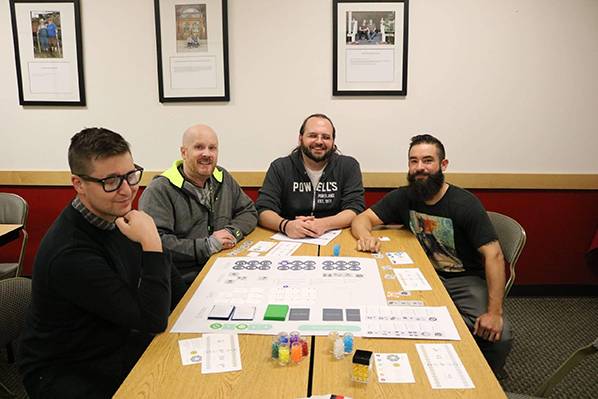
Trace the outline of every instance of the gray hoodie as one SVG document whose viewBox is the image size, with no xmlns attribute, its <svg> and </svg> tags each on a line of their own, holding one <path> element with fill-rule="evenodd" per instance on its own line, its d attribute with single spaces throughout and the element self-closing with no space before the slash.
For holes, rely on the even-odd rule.
<svg viewBox="0 0 598 399">
<path fill-rule="evenodd" d="M 214 199 L 211 211 L 198 196 L 198 189 L 182 175 L 182 161 L 174 161 L 171 168 L 153 179 L 142 194 L 139 203 L 139 208 L 153 217 L 165 249 L 171 252 L 174 263 L 184 275 L 192 271 L 199 271 L 214 251 L 210 246 L 209 236 L 215 231 L 225 228 L 233 234 L 238 242 L 246 235 L 253 231 L 257 224 L 257 213 L 253 203 L 230 174 L 220 166 L 215 168 L 209 183 L 213 185 Z"/>
</svg>

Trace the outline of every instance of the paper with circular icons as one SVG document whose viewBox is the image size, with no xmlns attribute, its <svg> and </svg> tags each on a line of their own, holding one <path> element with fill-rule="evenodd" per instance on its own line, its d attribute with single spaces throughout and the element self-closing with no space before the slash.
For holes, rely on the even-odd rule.
<svg viewBox="0 0 598 399">
<path fill-rule="evenodd" d="M 257 252 L 266 252 L 276 245 L 276 242 L 268 241 L 259 241 L 249 248 L 248 251 Z"/>
<path fill-rule="evenodd" d="M 403 290 L 410 291 L 428 291 L 432 290 L 432 288 L 419 268 L 398 268 L 394 269 L 394 273 L 402 286 Z"/>
<path fill-rule="evenodd" d="M 443 340 L 460 339 L 446 307 L 429 307 L 403 303 L 389 305 L 382 284 L 384 278 L 374 259 L 354 257 L 287 256 L 281 257 L 262 256 L 257 258 L 249 257 L 221 257 L 216 260 L 172 328 L 170 332 L 184 333 L 203 332 L 227 332 L 275 335 L 280 331 L 298 331 L 306 335 L 326 335 L 332 330 L 352 332 L 354 336 Z"/>
<path fill-rule="evenodd" d="M 374 260 L 366 258 L 339 257 L 295 256 L 276 257 L 262 256 L 258 257 L 221 257 L 216 260 L 172 328 L 172 332 L 204 332 L 213 331 L 210 321 L 220 321 L 223 331 L 235 325 L 234 321 L 242 321 L 246 323 L 243 333 L 252 334 L 263 334 L 264 320 L 272 324 L 272 335 L 282 330 L 295 330 L 325 335 L 330 329 L 325 327 L 331 322 L 342 330 L 343 326 L 352 331 L 362 330 L 361 323 L 362 305 L 386 305 L 386 300 L 377 266 Z M 267 309 L 279 308 L 274 305 L 285 305 L 288 309 L 283 320 L 265 318 Z"/>
<path fill-rule="evenodd" d="M 410 257 L 407 252 L 402 251 L 398 251 L 396 252 L 386 252 L 386 255 L 390 261 L 393 265 L 412 264 L 414 263 L 412 259 Z"/>
<path fill-rule="evenodd" d="M 375 353 L 374 356 L 375 367 L 379 383 L 415 383 L 415 378 L 412 371 L 408 356 L 406 353 Z"/>
<path fill-rule="evenodd" d="M 432 389 L 473 389 L 475 386 L 452 344 L 416 344 L 417 351 Z"/>
<path fill-rule="evenodd" d="M 202 337 L 197 338 L 178 340 L 180 354 L 182 363 L 184 365 L 196 364 L 201 363 L 203 350 L 202 343 Z"/>
</svg>

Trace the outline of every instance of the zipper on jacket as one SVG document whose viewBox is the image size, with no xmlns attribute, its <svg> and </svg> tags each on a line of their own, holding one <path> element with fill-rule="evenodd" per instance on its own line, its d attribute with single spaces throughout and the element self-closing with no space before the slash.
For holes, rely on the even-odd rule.
<svg viewBox="0 0 598 399">
<path fill-rule="evenodd" d="M 316 204 L 316 201 L 317 187 L 320 182 L 324 176 L 324 172 L 322 172 L 318 181 L 318 183 L 315 188 L 314 186 L 313 188 L 312 207 L 311 216 L 314 216 Z M 311 179 L 309 179 L 310 181 L 311 183 Z"/>
</svg>

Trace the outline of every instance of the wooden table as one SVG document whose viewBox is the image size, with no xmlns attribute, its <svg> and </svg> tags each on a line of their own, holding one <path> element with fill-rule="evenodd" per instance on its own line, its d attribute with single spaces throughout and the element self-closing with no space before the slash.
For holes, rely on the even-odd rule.
<svg viewBox="0 0 598 399">
<path fill-rule="evenodd" d="M 198 337 L 202 334 L 172 333 L 165 332 L 155 337 L 150 345 L 115 395 L 116 398 L 281 398 L 300 398 L 306 395 L 309 377 L 309 361 L 303 361 L 298 365 L 290 367 L 280 367 L 269 358 L 272 336 L 248 335 L 238 335 L 241 351 L 242 371 L 214 374 L 202 374 L 200 365 L 182 366 L 178 344 L 178 340 Z M 214 262 L 217 256 L 213 256 L 206 265 L 169 318 L 168 331 L 170 330 Z M 255 243 L 261 240 L 268 240 L 273 232 L 258 228 L 246 239 Z M 319 247 L 315 245 L 302 245 L 293 255 L 316 256 Z M 228 256 L 230 250 L 219 253 L 220 257 Z M 248 251 L 243 251 L 236 256 L 245 256 Z"/>
<path fill-rule="evenodd" d="M 416 384 L 379 384 L 374 370 L 368 384 L 355 383 L 351 382 L 351 356 L 335 361 L 327 350 L 327 337 L 316 337 L 312 395 L 331 393 L 359 398 L 506 398 L 504 393 L 453 303 L 416 238 L 406 229 L 384 229 L 374 231 L 373 235 L 390 237 L 390 241 L 382 242 L 381 252 L 406 251 L 432 287 L 433 291 L 418 291 L 409 296 L 391 299 L 398 300 L 422 300 L 425 306 L 447 306 L 461 338 L 461 341 L 441 341 L 398 339 L 376 339 L 355 338 L 355 348 L 382 353 L 407 353 L 415 379 Z M 415 343 L 451 343 L 462 361 L 476 389 L 456 389 L 433 390 L 429 383 L 415 347 Z M 321 247 L 320 256 L 331 256 L 335 244 L 340 244 L 340 256 L 361 257 L 373 256 L 356 250 L 356 242 L 348 230 L 344 230 L 329 246 Z M 386 257 L 377 260 L 383 284 L 385 292 L 402 290 L 397 279 L 389 280 L 382 277 L 388 271 L 382 270 L 381 265 L 391 265 Z"/>
<path fill-rule="evenodd" d="M 0 245 L 3 245 L 18 238 L 20 230 L 24 227 L 22 224 L 0 224 Z"/>
<path fill-rule="evenodd" d="M 239 335 L 243 370 L 238 372 L 203 375 L 199 365 L 182 366 L 178 346 L 178 340 L 197 337 L 202 334 L 165 333 L 157 335 L 115 395 L 118 398 L 304 398 L 309 393 L 314 395 L 332 393 L 359 398 L 505 398 L 505 395 L 474 341 L 415 237 L 406 230 L 389 229 L 376 231 L 376 235 L 390 236 L 391 242 L 383 242 L 382 251 L 407 251 L 416 264 L 421 269 L 434 291 L 417 292 L 403 299 L 422 300 L 428 306 L 447 306 L 461 337 L 461 341 L 433 341 L 397 339 L 355 339 L 356 348 L 382 352 L 396 352 L 407 353 L 416 380 L 416 384 L 378 384 L 374 371 L 368 384 L 352 383 L 350 376 L 350 356 L 337 361 L 327 351 L 326 337 L 315 337 L 315 349 L 309 360 L 292 367 L 280 367 L 269 359 L 271 336 Z M 415 349 L 415 343 L 447 343 L 452 343 L 465 366 L 476 388 L 465 390 L 432 390 Z M 328 246 L 303 245 L 293 254 L 311 256 L 331 256 L 334 244 L 341 244 L 340 256 L 352 256 L 371 257 L 370 254 L 357 252 L 350 231 L 346 230 Z M 204 268 L 170 317 L 168 331 L 170 330 L 217 257 L 213 257 Z M 268 239 L 273 233 L 259 228 L 246 238 L 255 242 Z M 401 291 L 398 281 L 382 279 L 385 291 Z M 217 256 L 227 256 L 230 251 L 224 251 Z M 246 250 L 236 256 L 246 256 Z"/>
</svg>

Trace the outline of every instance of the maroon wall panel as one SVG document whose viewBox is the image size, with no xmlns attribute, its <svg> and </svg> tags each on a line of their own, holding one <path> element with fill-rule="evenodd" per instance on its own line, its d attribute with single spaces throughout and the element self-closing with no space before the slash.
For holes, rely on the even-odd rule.
<svg viewBox="0 0 598 399">
<path fill-rule="evenodd" d="M 598 285 L 598 271 L 587 266 L 584 261 L 584 255 L 590 244 L 598 226 L 598 190 L 585 191 L 565 190 L 472 190 L 480 198 L 487 209 L 507 214 L 519 221 L 527 231 L 528 242 L 518 264 L 517 285 L 570 284 Z M 30 236 L 26 257 L 24 274 L 30 274 L 34 256 L 43 235 L 63 208 L 74 196 L 74 190 L 69 187 L 8 187 L 4 186 L 1 191 L 16 193 L 25 198 L 31 207 L 27 230 Z M 5 261 L 16 254 L 18 245 L 11 244 L 0 247 L 0 261 Z M 366 195 L 366 204 L 370 206 L 382 197 L 389 190 L 367 190 Z M 255 200 L 257 196 L 257 188 L 245 188 L 248 195 Z"/>
</svg>

